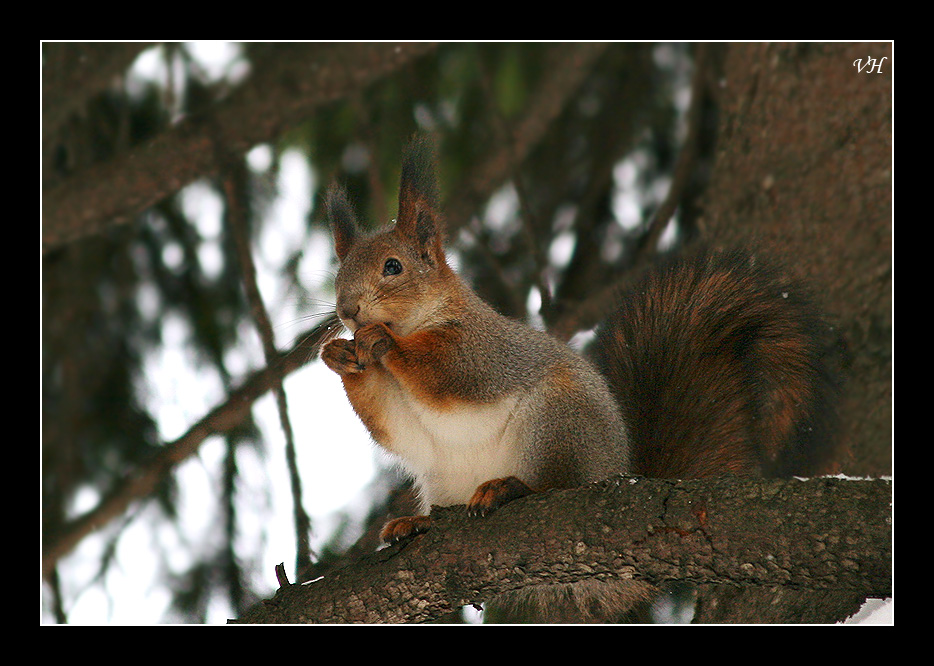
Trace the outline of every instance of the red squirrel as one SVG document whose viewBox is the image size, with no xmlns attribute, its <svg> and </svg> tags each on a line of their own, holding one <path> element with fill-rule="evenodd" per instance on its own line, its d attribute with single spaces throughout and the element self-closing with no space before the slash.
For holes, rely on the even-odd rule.
<svg viewBox="0 0 934 666">
<path fill-rule="evenodd" d="M 375 441 L 397 457 L 414 480 L 423 514 L 389 521 L 381 535 L 388 543 L 407 539 L 430 528 L 430 506 L 466 504 L 470 514 L 483 515 L 512 500 L 535 491 L 578 486 L 624 472 L 663 478 L 684 478 L 734 473 L 771 475 L 808 472 L 818 440 L 826 434 L 825 415 L 834 387 L 821 362 L 820 317 L 800 292 L 747 253 L 704 251 L 650 270 L 619 302 L 597 334 L 593 364 L 552 336 L 494 312 L 448 265 L 443 247 L 444 227 L 430 139 L 416 138 L 405 153 L 401 175 L 398 216 L 394 225 L 373 234 L 362 233 L 343 189 L 333 185 L 327 196 L 327 210 L 340 267 L 336 279 L 337 315 L 354 337 L 328 342 L 321 355 L 328 367 L 340 375 L 349 401 Z M 644 588 L 628 596 L 645 597 Z"/>
</svg>

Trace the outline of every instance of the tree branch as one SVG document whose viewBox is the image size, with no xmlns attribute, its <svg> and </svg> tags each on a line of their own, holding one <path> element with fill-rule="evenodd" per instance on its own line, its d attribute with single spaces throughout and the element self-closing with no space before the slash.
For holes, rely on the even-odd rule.
<svg viewBox="0 0 934 666">
<path fill-rule="evenodd" d="M 83 236 L 99 233 L 113 224 L 128 222 L 135 215 L 196 179 L 214 173 L 216 166 L 213 144 L 204 127 L 216 128 L 218 137 L 232 154 L 241 154 L 257 144 L 278 137 L 284 129 L 303 120 L 317 107 L 340 98 L 372 82 L 433 48 L 431 44 L 364 43 L 360 44 L 335 43 L 331 44 L 278 44 L 272 55 L 254 64 L 256 70 L 243 86 L 216 107 L 209 117 L 188 117 L 147 143 L 139 145 L 110 161 L 92 166 L 43 194 L 43 253 Z"/>
<path fill-rule="evenodd" d="M 55 135 L 69 116 L 80 109 L 90 98 L 104 90 L 118 77 L 124 73 L 142 51 L 153 46 L 154 42 L 121 42 L 99 43 L 75 42 L 48 42 L 43 44 L 42 99 L 43 138 Z"/>
<path fill-rule="evenodd" d="M 283 384 L 283 377 L 276 362 L 278 354 L 275 344 L 273 328 L 259 287 L 250 242 L 249 224 L 250 208 L 247 193 L 249 182 L 248 170 L 243 158 L 230 154 L 220 142 L 217 146 L 217 156 L 227 208 L 227 219 L 240 267 L 244 291 L 261 341 L 267 366 L 273 370 L 271 381 L 281 427 L 285 441 L 285 451 L 291 486 L 297 549 L 296 560 L 300 580 L 305 580 L 303 574 L 310 566 L 312 559 L 310 541 L 311 521 L 303 506 L 301 477 L 299 473 L 292 425 L 289 413 L 287 396 Z"/>
<path fill-rule="evenodd" d="M 445 200 L 445 213 L 448 234 L 453 237 L 460 228 L 466 226 L 482 201 L 486 200 L 495 189 L 508 179 L 538 144 L 578 90 L 608 45 L 599 43 L 553 44 L 550 56 L 553 66 L 526 106 L 527 111 L 510 129 L 511 138 L 492 148 L 486 156 L 463 180 L 462 185 Z"/>
<path fill-rule="evenodd" d="M 553 335 L 562 340 L 568 340 L 577 332 L 594 326 L 613 310 L 620 292 L 641 274 L 643 270 L 656 256 L 658 242 L 682 200 L 686 188 L 697 166 L 697 155 L 704 88 L 710 75 L 708 46 L 703 43 L 695 46 L 694 71 L 691 87 L 691 100 L 686 119 L 686 135 L 673 171 L 671 184 L 665 198 L 654 214 L 640 243 L 640 247 L 632 263 L 620 278 L 603 287 L 558 319 L 550 329 Z"/>
<path fill-rule="evenodd" d="M 891 483 L 886 480 L 850 480 L 828 477 L 805 480 L 767 480 L 733 477 L 687 481 L 659 480 L 620 476 L 582 488 L 541 493 L 511 503 L 485 519 L 469 519 L 461 506 L 433 510 L 433 528 L 406 545 L 385 548 L 310 584 L 281 587 L 272 599 L 259 603 L 239 623 L 416 622 L 437 618 L 466 604 L 477 604 L 501 593 L 535 584 L 566 583 L 593 578 L 634 578 L 656 583 L 682 581 L 798 591 L 839 591 L 864 597 L 891 596 Z"/>
<path fill-rule="evenodd" d="M 276 360 L 277 367 L 268 366 L 252 375 L 222 403 L 209 412 L 178 439 L 168 444 L 148 463 L 135 470 L 114 487 L 95 508 L 62 526 L 58 533 L 43 542 L 42 577 L 49 578 L 57 561 L 66 555 L 85 537 L 124 513 L 132 502 L 149 496 L 177 464 L 191 456 L 210 435 L 229 431 L 244 421 L 249 414 L 254 402 L 274 386 L 275 382 L 301 367 L 317 356 L 319 348 L 341 327 L 333 315 L 300 339 L 289 351 L 279 354 Z"/>
</svg>

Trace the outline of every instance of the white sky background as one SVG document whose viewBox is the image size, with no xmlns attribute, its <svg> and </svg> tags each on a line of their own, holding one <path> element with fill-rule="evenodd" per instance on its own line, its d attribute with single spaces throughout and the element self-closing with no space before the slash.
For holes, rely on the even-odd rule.
<svg viewBox="0 0 934 666">
<path fill-rule="evenodd" d="M 169 524 L 150 501 L 123 529 L 115 555 L 117 565 L 110 567 L 101 586 L 96 580 L 105 539 L 96 535 L 84 539 L 74 553 L 59 562 L 68 619 L 75 624 L 149 624 L 167 621 L 170 597 L 164 583 L 167 574 L 185 571 L 188 555 L 202 539 L 219 538 L 220 500 L 224 445 L 218 436 L 203 442 L 198 454 L 178 467 L 180 529 Z M 363 490 L 386 464 L 350 407 L 338 377 L 317 360 L 288 377 L 285 383 L 303 487 L 305 509 L 311 515 L 314 549 L 336 528 L 340 511 L 348 511 L 360 519 L 369 507 Z M 306 217 L 311 205 L 315 179 L 304 156 L 296 151 L 282 155 L 275 199 L 254 250 L 259 286 L 275 330 L 277 348 L 286 348 L 334 304 L 299 303 L 279 273 L 284 259 L 299 248 L 305 249 L 299 276 L 312 295 L 320 292 L 336 271 L 330 239 L 322 230 L 307 230 Z M 284 441 L 272 395 L 268 394 L 255 403 L 254 416 L 263 433 L 265 449 L 239 446 L 237 456 L 240 476 L 237 494 L 240 541 L 236 547 L 245 569 L 257 577 L 251 582 L 263 596 L 271 596 L 277 587 L 273 567 L 281 561 L 294 581 L 295 539 L 291 490 L 285 463 Z M 184 320 L 169 316 L 163 319 L 164 344 L 147 359 L 142 395 L 156 416 L 163 441 L 172 441 L 227 396 L 218 378 L 201 371 L 185 344 L 190 333 Z M 199 256 L 208 272 L 220 259 L 222 201 L 205 184 L 195 182 L 183 191 L 183 205 L 206 240 Z M 211 77 L 240 78 L 245 72 L 236 48 L 216 42 L 193 49 Z M 241 344 L 226 361 L 239 380 L 265 365 L 258 335 L 251 323 L 244 323 L 239 334 Z M 620 193 L 613 205 L 624 226 L 639 216 L 640 205 L 629 197 L 638 164 L 627 160 L 615 174 Z M 164 59 L 144 54 L 135 67 L 138 76 L 165 81 Z M 515 195 L 508 188 L 490 205 L 490 224 L 516 204 Z M 894 605 L 890 601 L 873 614 L 867 604 L 865 623 L 894 623 Z M 551 249 L 552 260 L 559 264 L 573 250 L 573 237 L 561 234 Z M 261 175 L 269 165 L 271 151 L 262 145 L 247 155 L 252 168 Z M 139 294 L 142 311 L 158 313 L 157 291 L 143 287 Z M 93 507 L 100 500 L 95 490 L 78 495 L 73 511 L 76 515 Z M 210 623 L 225 623 L 234 613 L 224 602 L 209 610 Z M 41 622 L 52 622 L 43 585 Z M 166 263 L 173 262 L 172 249 L 167 249 Z M 171 571 L 161 570 L 164 560 Z"/>
</svg>

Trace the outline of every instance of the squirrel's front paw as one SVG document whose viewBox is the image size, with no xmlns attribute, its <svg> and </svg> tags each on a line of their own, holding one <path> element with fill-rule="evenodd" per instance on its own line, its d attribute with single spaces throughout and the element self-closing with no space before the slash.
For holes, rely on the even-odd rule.
<svg viewBox="0 0 934 666">
<path fill-rule="evenodd" d="M 425 515 L 407 516 L 394 519 L 386 523 L 380 534 L 381 539 L 385 542 L 391 544 L 410 539 L 421 533 L 427 532 L 430 527 L 431 521 L 430 517 Z"/>
<path fill-rule="evenodd" d="M 356 350 L 357 346 L 353 340 L 339 338 L 333 340 L 326 344 L 321 353 L 321 358 L 327 367 L 341 376 L 363 372 L 365 367 L 358 359 Z"/>
<path fill-rule="evenodd" d="M 469 516 L 484 516 L 492 512 L 497 508 L 513 500 L 530 494 L 534 492 L 529 486 L 515 476 L 493 479 L 482 484 L 478 487 L 467 506 Z"/>
<path fill-rule="evenodd" d="M 364 365 L 377 362 L 395 345 L 395 340 L 386 325 L 379 323 L 364 326 L 356 331 L 354 335 L 357 356 Z"/>
</svg>

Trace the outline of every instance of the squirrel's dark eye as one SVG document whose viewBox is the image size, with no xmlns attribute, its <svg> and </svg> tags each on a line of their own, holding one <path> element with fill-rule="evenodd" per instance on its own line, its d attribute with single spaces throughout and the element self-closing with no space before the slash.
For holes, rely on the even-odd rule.
<svg viewBox="0 0 934 666">
<path fill-rule="evenodd" d="M 401 273 L 403 269 L 402 265 L 398 259 L 392 258 L 388 258 L 385 263 L 383 270 L 383 276 L 397 275 Z"/>
</svg>

